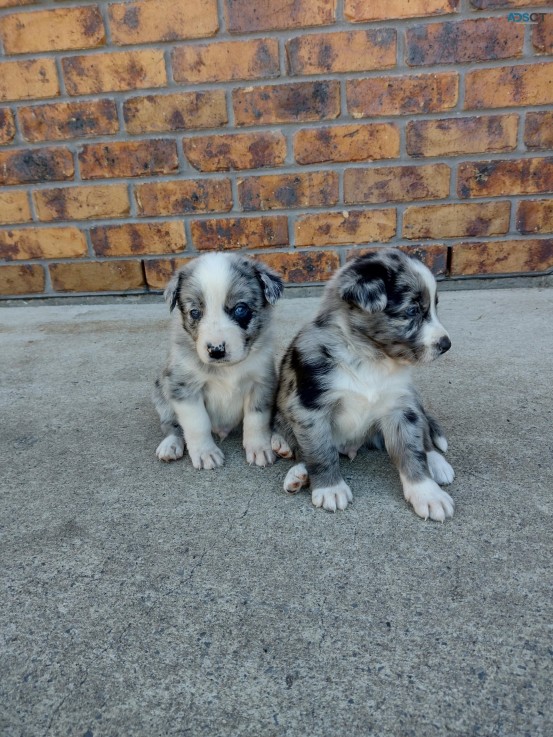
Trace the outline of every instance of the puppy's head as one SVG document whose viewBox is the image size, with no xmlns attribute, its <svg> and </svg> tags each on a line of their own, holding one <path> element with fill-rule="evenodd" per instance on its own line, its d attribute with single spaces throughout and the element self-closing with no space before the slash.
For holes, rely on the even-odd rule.
<svg viewBox="0 0 553 737">
<path fill-rule="evenodd" d="M 235 364 L 245 359 L 270 318 L 270 308 L 281 296 L 283 289 L 282 280 L 262 264 L 242 256 L 219 253 L 211 253 L 199 257 L 184 266 L 174 275 L 166 289 L 164 295 L 172 312 L 175 307 L 179 309 L 183 327 L 193 340 L 199 358 L 206 364 Z"/>
<path fill-rule="evenodd" d="M 437 317 L 437 303 L 436 282 L 430 270 L 416 259 L 407 256 L 401 251 L 389 249 L 381 252 L 361 256 L 344 267 L 336 276 L 333 285 L 340 299 L 347 305 L 349 323 L 357 337 L 366 337 L 389 357 L 409 363 L 428 363 L 451 348 L 449 336 Z"/>
</svg>

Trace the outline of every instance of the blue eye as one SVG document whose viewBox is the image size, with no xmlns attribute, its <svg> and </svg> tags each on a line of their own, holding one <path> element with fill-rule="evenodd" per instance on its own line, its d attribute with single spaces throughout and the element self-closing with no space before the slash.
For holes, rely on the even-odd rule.
<svg viewBox="0 0 553 737">
<path fill-rule="evenodd" d="M 250 310 L 248 306 L 244 303 L 239 303 L 234 307 L 233 314 L 237 319 L 241 319 L 246 317 L 250 314 Z"/>
<path fill-rule="evenodd" d="M 414 317 L 419 314 L 420 310 L 420 308 L 418 305 L 414 305 L 409 308 L 405 311 L 406 316 L 410 317 Z"/>
<path fill-rule="evenodd" d="M 190 310 L 189 314 L 192 320 L 199 320 L 201 316 L 201 311 L 198 309 L 194 309 Z"/>
</svg>

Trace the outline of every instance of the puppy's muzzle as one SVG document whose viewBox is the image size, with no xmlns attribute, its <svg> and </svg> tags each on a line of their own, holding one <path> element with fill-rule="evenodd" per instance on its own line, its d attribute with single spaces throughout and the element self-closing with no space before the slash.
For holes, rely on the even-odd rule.
<svg viewBox="0 0 553 737">
<path fill-rule="evenodd" d="M 226 354 L 226 350 L 224 341 L 218 345 L 214 345 L 210 343 L 207 344 L 207 352 L 210 358 L 214 360 L 219 360 L 224 358 Z"/>
<path fill-rule="evenodd" d="M 447 335 L 446 336 L 442 336 L 436 344 L 436 348 L 440 355 L 448 351 L 451 347 L 451 341 Z"/>
</svg>

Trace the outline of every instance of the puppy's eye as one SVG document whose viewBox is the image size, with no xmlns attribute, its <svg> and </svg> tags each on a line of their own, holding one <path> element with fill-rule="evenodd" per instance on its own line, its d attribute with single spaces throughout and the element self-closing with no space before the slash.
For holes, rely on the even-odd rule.
<svg viewBox="0 0 553 737">
<path fill-rule="evenodd" d="M 233 310 L 233 315 L 238 319 L 242 319 L 246 317 L 250 314 L 250 308 L 244 303 L 238 303 Z"/>
<path fill-rule="evenodd" d="M 191 310 L 190 310 L 189 314 L 191 319 L 194 320 L 199 320 L 202 314 L 200 310 L 196 308 L 195 308 Z"/>
<path fill-rule="evenodd" d="M 408 317 L 414 317 L 418 315 L 420 311 L 420 309 L 419 305 L 413 305 L 405 311 L 405 315 Z"/>
</svg>

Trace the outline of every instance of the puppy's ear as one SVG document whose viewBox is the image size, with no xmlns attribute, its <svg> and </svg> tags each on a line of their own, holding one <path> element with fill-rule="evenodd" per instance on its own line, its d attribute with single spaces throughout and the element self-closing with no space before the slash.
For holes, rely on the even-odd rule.
<svg viewBox="0 0 553 737">
<path fill-rule="evenodd" d="M 177 271 L 171 278 L 164 291 L 164 299 L 168 304 L 171 313 L 173 311 L 178 301 L 178 297 L 181 285 L 181 279 L 183 275 L 181 271 Z"/>
<path fill-rule="evenodd" d="M 282 295 L 284 287 L 282 279 L 274 272 L 262 263 L 258 262 L 255 262 L 254 267 L 257 277 L 261 284 L 265 298 L 269 304 L 274 305 Z"/>
<path fill-rule="evenodd" d="M 386 285 L 382 268 L 378 264 L 374 264 L 372 269 L 366 267 L 359 269 L 354 266 L 343 273 L 338 289 L 341 297 L 344 301 L 351 303 L 370 313 L 382 312 L 387 306 L 387 294 Z"/>
</svg>

